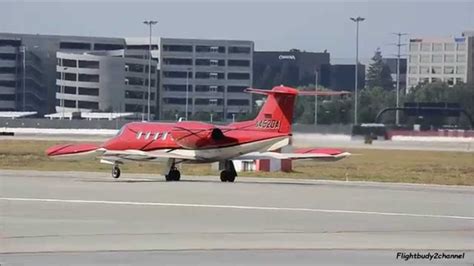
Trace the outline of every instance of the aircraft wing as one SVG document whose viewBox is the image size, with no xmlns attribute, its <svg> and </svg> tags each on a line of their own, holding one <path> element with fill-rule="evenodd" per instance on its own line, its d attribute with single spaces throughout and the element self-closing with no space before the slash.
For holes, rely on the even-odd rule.
<svg viewBox="0 0 474 266">
<path fill-rule="evenodd" d="M 246 160 L 269 159 L 289 159 L 293 160 L 304 159 L 309 159 L 319 161 L 335 161 L 340 160 L 347 157 L 351 155 L 350 153 L 335 149 L 325 149 L 311 148 L 309 149 L 298 149 L 291 153 L 267 152 L 254 152 L 245 154 L 240 156 L 234 159 L 241 160 Z"/>
<path fill-rule="evenodd" d="M 167 150 L 153 151 L 127 150 L 108 150 L 102 155 L 102 159 L 107 160 L 119 160 L 142 161 L 151 161 L 163 159 L 167 159 L 174 158 L 172 159 L 192 160 L 196 160 L 196 157 L 192 151 L 183 150 L 165 149 Z"/>
</svg>

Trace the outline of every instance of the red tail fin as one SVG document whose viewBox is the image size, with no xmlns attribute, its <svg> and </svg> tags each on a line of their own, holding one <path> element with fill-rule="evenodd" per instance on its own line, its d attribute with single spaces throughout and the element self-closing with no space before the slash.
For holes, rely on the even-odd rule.
<svg viewBox="0 0 474 266">
<path fill-rule="evenodd" d="M 249 92 L 268 95 L 268 96 L 257 117 L 252 121 L 257 129 L 283 133 L 290 133 L 293 117 L 295 98 L 298 94 L 298 90 L 289 87 L 279 86 L 270 90 L 248 89 Z"/>
</svg>

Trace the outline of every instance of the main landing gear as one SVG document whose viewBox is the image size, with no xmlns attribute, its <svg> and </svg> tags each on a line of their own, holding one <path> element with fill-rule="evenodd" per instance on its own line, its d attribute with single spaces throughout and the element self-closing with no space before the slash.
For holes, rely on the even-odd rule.
<svg viewBox="0 0 474 266">
<path fill-rule="evenodd" d="M 175 159 L 169 159 L 169 163 L 168 163 L 170 167 L 169 170 L 168 174 L 165 175 L 166 181 L 179 181 L 180 179 L 180 172 L 176 167 Z"/>
<path fill-rule="evenodd" d="M 222 182 L 234 182 L 237 175 L 237 173 L 234 167 L 232 160 L 227 160 L 225 161 L 224 162 L 224 169 L 220 174 L 220 178 Z"/>
</svg>

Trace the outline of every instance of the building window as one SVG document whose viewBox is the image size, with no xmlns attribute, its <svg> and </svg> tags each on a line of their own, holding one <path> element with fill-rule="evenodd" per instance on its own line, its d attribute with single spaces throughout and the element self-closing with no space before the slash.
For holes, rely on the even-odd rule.
<svg viewBox="0 0 474 266">
<path fill-rule="evenodd" d="M 420 62 L 423 63 L 430 63 L 430 55 L 421 55 L 420 58 Z"/>
<path fill-rule="evenodd" d="M 456 70 L 456 74 L 464 74 L 466 73 L 466 69 L 465 66 L 457 66 Z"/>
<path fill-rule="evenodd" d="M 410 55 L 409 58 L 409 62 L 412 63 L 418 63 L 418 55 Z"/>
<path fill-rule="evenodd" d="M 141 113 L 143 110 L 143 106 L 138 104 L 125 104 L 125 112 Z"/>
<path fill-rule="evenodd" d="M 186 104 L 186 99 L 184 98 L 163 98 L 163 102 L 167 104 L 171 104 L 184 105 Z M 191 100 L 193 99 L 188 99 L 188 103 L 191 103 Z"/>
<path fill-rule="evenodd" d="M 163 45 L 163 51 L 172 52 L 191 52 L 193 51 L 193 47 L 190 45 Z"/>
<path fill-rule="evenodd" d="M 250 65 L 250 61 L 248 60 L 228 60 L 228 66 L 232 66 L 245 67 L 249 67 Z"/>
<path fill-rule="evenodd" d="M 143 86 L 144 82 L 145 81 L 141 78 L 135 77 L 127 77 L 126 80 L 126 84 L 130 85 L 134 85 Z"/>
<path fill-rule="evenodd" d="M 456 57 L 456 62 L 466 62 L 466 55 L 464 54 L 458 54 Z"/>
<path fill-rule="evenodd" d="M 237 80 L 246 80 L 250 79 L 250 74 L 248 73 L 228 73 L 228 79 Z"/>
<path fill-rule="evenodd" d="M 430 68 L 426 66 L 421 66 L 420 69 L 420 74 L 429 74 L 430 72 Z"/>
<path fill-rule="evenodd" d="M 444 59 L 445 63 L 453 63 L 455 60 L 455 58 L 453 54 L 446 54 Z"/>
<path fill-rule="evenodd" d="M 456 79 L 456 84 L 460 84 L 464 83 L 464 82 L 463 78 L 456 78 L 455 81 Z"/>
<path fill-rule="evenodd" d="M 195 78 L 196 77 L 198 79 L 224 79 L 224 73 L 218 72 L 196 72 Z"/>
<path fill-rule="evenodd" d="M 99 75 L 91 74 L 79 74 L 79 81 L 86 82 L 99 82 Z"/>
<path fill-rule="evenodd" d="M 455 48 L 455 44 L 453 43 L 445 43 L 445 51 L 454 51 Z"/>
<path fill-rule="evenodd" d="M 192 65 L 192 59 L 182 58 L 164 58 L 163 60 L 163 64 L 168 65 Z"/>
<path fill-rule="evenodd" d="M 444 69 L 444 74 L 454 74 L 454 66 L 445 66 Z"/>
<path fill-rule="evenodd" d="M 225 66 L 225 60 L 209 59 L 196 59 L 195 62 L 196 65 L 205 66 Z"/>
<path fill-rule="evenodd" d="M 230 99 L 227 101 L 228 105 L 237 106 L 249 105 L 249 100 L 243 99 Z"/>
<path fill-rule="evenodd" d="M 439 78 L 433 78 L 432 77 L 431 82 L 436 83 L 434 82 L 439 82 L 443 81 Z"/>
<path fill-rule="evenodd" d="M 66 73 L 62 74 L 64 75 L 64 80 L 72 81 L 76 81 L 77 79 L 77 75 L 74 73 Z"/>
<path fill-rule="evenodd" d="M 75 60 L 66 59 L 62 59 L 62 66 L 67 67 L 77 67 L 77 61 Z"/>
<path fill-rule="evenodd" d="M 434 54 L 436 55 L 432 55 L 432 62 L 435 63 L 442 63 L 443 56 L 440 54 Z"/>
<path fill-rule="evenodd" d="M 69 42 L 61 42 L 60 45 L 60 49 L 72 49 L 87 50 L 91 50 L 91 44 L 89 43 L 70 42 Z"/>
<path fill-rule="evenodd" d="M 16 54 L 8 54 L 0 53 L 0 59 L 3 60 L 15 60 L 16 58 Z"/>
<path fill-rule="evenodd" d="M 250 54 L 251 50 L 251 48 L 246 46 L 230 46 L 229 49 L 229 53 L 232 54 Z"/>
<path fill-rule="evenodd" d="M 0 86 L 15 88 L 16 86 L 16 85 L 15 81 L 4 80 L 0 80 Z"/>
<path fill-rule="evenodd" d="M 414 66 L 410 66 L 409 69 L 409 73 L 412 74 L 417 74 L 418 72 L 418 67 Z"/>
<path fill-rule="evenodd" d="M 99 95 L 99 89 L 97 88 L 87 88 L 79 87 L 78 89 L 79 95 L 97 96 Z"/>
<path fill-rule="evenodd" d="M 98 43 L 94 44 L 94 50 L 119 50 L 124 49 L 124 46 L 120 44 L 109 44 Z"/>
<path fill-rule="evenodd" d="M 64 93 L 67 94 L 76 94 L 76 87 L 65 86 L 64 89 Z"/>
<path fill-rule="evenodd" d="M 443 51 L 443 44 L 441 43 L 433 43 L 433 51 Z"/>
<path fill-rule="evenodd" d="M 196 85 L 195 91 L 198 92 L 209 92 L 213 93 L 218 92 L 222 92 L 224 91 L 224 87 L 223 86 L 209 85 Z"/>
<path fill-rule="evenodd" d="M 186 78 L 187 73 L 190 77 L 192 77 L 192 72 L 180 71 L 164 71 L 163 74 L 164 77 L 171 78 Z"/>
<path fill-rule="evenodd" d="M 98 69 L 99 67 L 99 62 L 97 61 L 91 61 L 79 60 L 79 67 L 82 68 L 87 68 Z"/>
<path fill-rule="evenodd" d="M 163 85 L 164 90 L 166 91 L 181 92 L 185 92 L 186 90 L 186 85 L 173 85 L 169 84 L 171 85 Z M 192 86 L 190 85 L 188 85 L 188 90 L 191 91 L 192 91 Z"/>
<path fill-rule="evenodd" d="M 135 72 L 142 73 L 144 70 L 144 66 L 140 64 L 135 64 L 127 63 L 125 67 L 126 70 L 130 72 Z"/>
<path fill-rule="evenodd" d="M 407 85 L 412 86 L 416 86 L 418 83 L 418 79 L 416 78 L 409 78 L 408 82 L 409 84 Z"/>
<path fill-rule="evenodd" d="M 225 47 L 221 46 L 211 46 L 199 45 L 197 46 L 196 47 L 196 52 L 203 52 L 220 53 L 225 53 Z"/>
<path fill-rule="evenodd" d="M 458 43 L 457 46 L 457 51 L 465 51 L 466 49 L 466 43 Z"/>
<path fill-rule="evenodd" d="M 90 109 L 95 110 L 99 109 L 99 107 L 98 102 L 86 101 L 78 101 L 78 108 Z"/>
<path fill-rule="evenodd" d="M 411 51 L 415 52 L 419 51 L 419 44 L 417 43 L 410 43 L 409 47 L 409 51 Z"/>
<path fill-rule="evenodd" d="M 442 67 L 440 66 L 436 66 L 432 67 L 432 74 L 442 74 Z"/>
<path fill-rule="evenodd" d="M 209 99 L 209 105 L 212 106 L 217 106 L 218 104 L 218 99 Z"/>
<path fill-rule="evenodd" d="M 76 101 L 70 100 L 64 100 L 64 107 L 72 108 L 76 108 Z"/>
<path fill-rule="evenodd" d="M 431 43 L 421 43 L 421 51 L 428 52 L 426 51 L 431 51 Z"/>
</svg>

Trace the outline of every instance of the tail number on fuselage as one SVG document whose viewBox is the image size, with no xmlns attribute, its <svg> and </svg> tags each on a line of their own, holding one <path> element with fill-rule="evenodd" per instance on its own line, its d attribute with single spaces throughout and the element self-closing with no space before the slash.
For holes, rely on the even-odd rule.
<svg viewBox="0 0 474 266">
<path fill-rule="evenodd" d="M 264 119 L 266 120 L 260 120 L 256 122 L 256 126 L 257 128 L 268 129 L 278 129 L 280 126 L 280 121 L 278 120 L 268 119 Z"/>
</svg>

